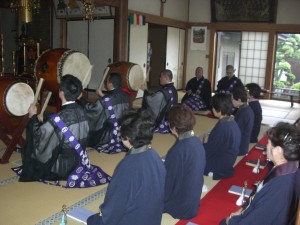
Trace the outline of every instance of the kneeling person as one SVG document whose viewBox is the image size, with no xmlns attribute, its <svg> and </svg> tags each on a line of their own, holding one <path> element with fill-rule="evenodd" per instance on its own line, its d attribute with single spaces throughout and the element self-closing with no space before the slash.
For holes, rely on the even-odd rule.
<svg viewBox="0 0 300 225">
<path fill-rule="evenodd" d="M 241 139 L 241 133 L 239 128 L 232 115 L 231 117 L 230 115 L 232 107 L 231 99 L 229 95 L 224 93 L 217 93 L 212 97 L 211 101 L 211 105 L 214 116 L 220 119 L 210 133 L 207 143 L 203 143 L 206 153 L 206 160 L 205 175 L 211 175 L 214 180 L 218 180 L 224 178 L 232 177 L 234 173 L 233 166 L 236 160 L 237 156 L 239 152 L 239 148 Z"/>
<path fill-rule="evenodd" d="M 184 105 L 178 105 L 171 108 L 167 115 L 170 126 L 171 132 L 176 136 L 177 140 L 168 152 L 165 160 L 165 164 L 167 171 L 165 194 L 165 201 L 164 212 L 169 213 L 172 217 L 180 219 L 189 219 L 196 216 L 200 206 L 200 200 L 202 192 L 202 188 L 204 181 L 203 175 L 205 166 L 205 151 L 199 138 L 194 136 L 193 128 L 196 122 L 195 117 L 190 108 L 183 104 Z"/>
<path fill-rule="evenodd" d="M 29 116 L 30 120 L 26 132 L 26 144 L 23 153 L 23 167 L 20 172 L 20 181 L 36 181 L 45 180 L 52 181 L 67 180 L 66 187 L 78 187 L 83 188 L 107 183 L 110 177 L 102 171 L 99 167 L 91 165 L 88 158 L 85 150 L 88 140 L 89 126 L 83 110 L 75 101 L 82 96 L 82 85 L 79 79 L 71 75 L 64 75 L 61 79 L 59 92 L 59 96 L 62 102 L 61 111 L 45 119 L 37 117 L 37 108 L 33 103 L 29 109 Z M 80 146 L 80 148 L 74 148 L 73 142 L 77 142 L 75 147 Z M 68 127 L 67 132 L 63 131 L 64 126 Z M 70 137 L 67 136 L 69 130 Z M 77 170 L 78 166 L 82 169 Z M 17 173 L 18 168 L 15 169 Z"/>
<path fill-rule="evenodd" d="M 101 152 L 109 153 L 109 154 L 121 152 L 127 149 L 122 145 L 121 140 L 119 133 L 119 120 L 123 114 L 123 112 L 129 108 L 129 104 L 128 95 L 122 91 L 121 86 L 121 78 L 120 74 L 116 73 L 111 73 L 108 78 L 106 84 L 107 90 L 108 88 L 108 92 L 105 96 L 100 89 L 96 89 L 100 97 L 95 103 L 89 103 L 83 99 L 80 102 L 83 107 L 87 117 L 89 123 L 90 129 L 90 134 L 88 146 L 92 147 Z"/>
<path fill-rule="evenodd" d="M 129 150 L 124 159 L 120 162 L 116 168 L 110 183 L 103 203 L 100 207 L 100 215 L 96 214 L 88 218 L 87 224 L 90 225 L 154 225 L 160 225 L 162 216 L 163 208 L 164 189 L 166 172 L 162 161 L 158 154 L 150 145 L 153 137 L 154 125 L 154 120 L 145 110 L 139 111 L 132 111 L 125 115 L 121 120 L 121 135 L 123 143 Z"/>
</svg>

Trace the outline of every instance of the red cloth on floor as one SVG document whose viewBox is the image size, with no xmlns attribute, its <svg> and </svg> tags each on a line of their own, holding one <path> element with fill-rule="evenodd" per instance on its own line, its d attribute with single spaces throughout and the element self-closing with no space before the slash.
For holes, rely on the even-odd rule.
<svg viewBox="0 0 300 225">
<path fill-rule="evenodd" d="M 220 180 L 201 200 L 200 207 L 196 217 L 190 220 L 181 220 L 175 224 L 178 225 L 186 225 L 189 221 L 201 225 L 218 225 L 220 221 L 228 216 L 233 212 L 241 208 L 235 204 L 239 196 L 229 193 L 228 191 L 232 185 L 243 186 L 244 181 L 247 180 L 248 185 L 247 188 L 254 189 L 253 185 L 255 181 L 261 181 L 268 172 L 267 166 L 261 170 L 259 174 L 254 174 L 252 171 L 254 167 L 248 166 L 245 164 L 247 160 L 257 160 L 261 154 L 262 157 L 260 161 L 265 162 L 267 157 L 264 155 L 262 150 L 257 150 L 254 146 L 249 152 L 234 168 L 235 172 L 233 177 Z M 267 135 L 265 135 L 258 143 L 263 145 L 267 145 Z"/>
</svg>

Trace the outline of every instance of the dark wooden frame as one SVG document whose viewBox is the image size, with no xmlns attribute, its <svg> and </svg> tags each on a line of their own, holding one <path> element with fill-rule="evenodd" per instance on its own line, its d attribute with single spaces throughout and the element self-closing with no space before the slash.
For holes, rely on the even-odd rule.
<svg viewBox="0 0 300 225">
<path fill-rule="evenodd" d="M 211 21 L 214 22 L 254 22 L 275 23 L 276 19 L 277 0 L 211 0 Z"/>
</svg>

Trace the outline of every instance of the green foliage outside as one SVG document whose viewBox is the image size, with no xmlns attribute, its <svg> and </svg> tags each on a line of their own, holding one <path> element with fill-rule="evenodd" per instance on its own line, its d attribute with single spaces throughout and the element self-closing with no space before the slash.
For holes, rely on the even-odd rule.
<svg viewBox="0 0 300 225">
<path fill-rule="evenodd" d="M 300 90 L 300 82 L 296 83 L 295 84 L 290 87 L 294 89 Z"/>
<path fill-rule="evenodd" d="M 282 36 L 278 36 L 276 56 L 276 60 L 274 72 L 274 79 L 273 83 L 274 87 L 281 88 L 287 87 L 288 88 L 293 88 L 295 84 L 296 75 L 292 73 L 293 69 L 291 63 L 290 65 L 291 60 L 298 60 L 300 65 L 300 35 L 291 34 L 286 38 Z M 286 81 L 282 81 L 283 75 L 287 76 L 286 77 Z M 300 74 L 298 74 L 299 78 Z"/>
</svg>

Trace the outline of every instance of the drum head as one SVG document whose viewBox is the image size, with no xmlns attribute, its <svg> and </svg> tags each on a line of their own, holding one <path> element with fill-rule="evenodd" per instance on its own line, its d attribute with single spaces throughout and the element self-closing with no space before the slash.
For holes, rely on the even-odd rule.
<svg viewBox="0 0 300 225">
<path fill-rule="evenodd" d="M 146 82 L 146 77 L 141 66 L 136 64 L 130 68 L 128 81 L 129 85 L 128 83 L 129 90 L 130 89 L 134 91 L 138 91 L 141 85 Z"/>
<path fill-rule="evenodd" d="M 82 82 L 83 88 L 86 88 L 90 82 L 92 69 L 93 66 L 90 63 L 89 59 L 83 54 L 79 52 L 72 50 L 68 50 L 70 51 L 65 52 L 61 58 L 58 67 L 58 73 L 57 71 L 58 77 L 58 83 L 60 83 L 60 77 L 65 75 L 68 74 L 74 75 L 76 77 Z"/>
<path fill-rule="evenodd" d="M 15 116 L 23 116 L 28 113 L 29 106 L 33 103 L 34 99 L 34 93 L 32 89 L 28 84 L 21 82 L 17 82 L 8 87 L 6 92 L 5 99 L 5 103 L 7 111 L 11 114 Z"/>
</svg>

